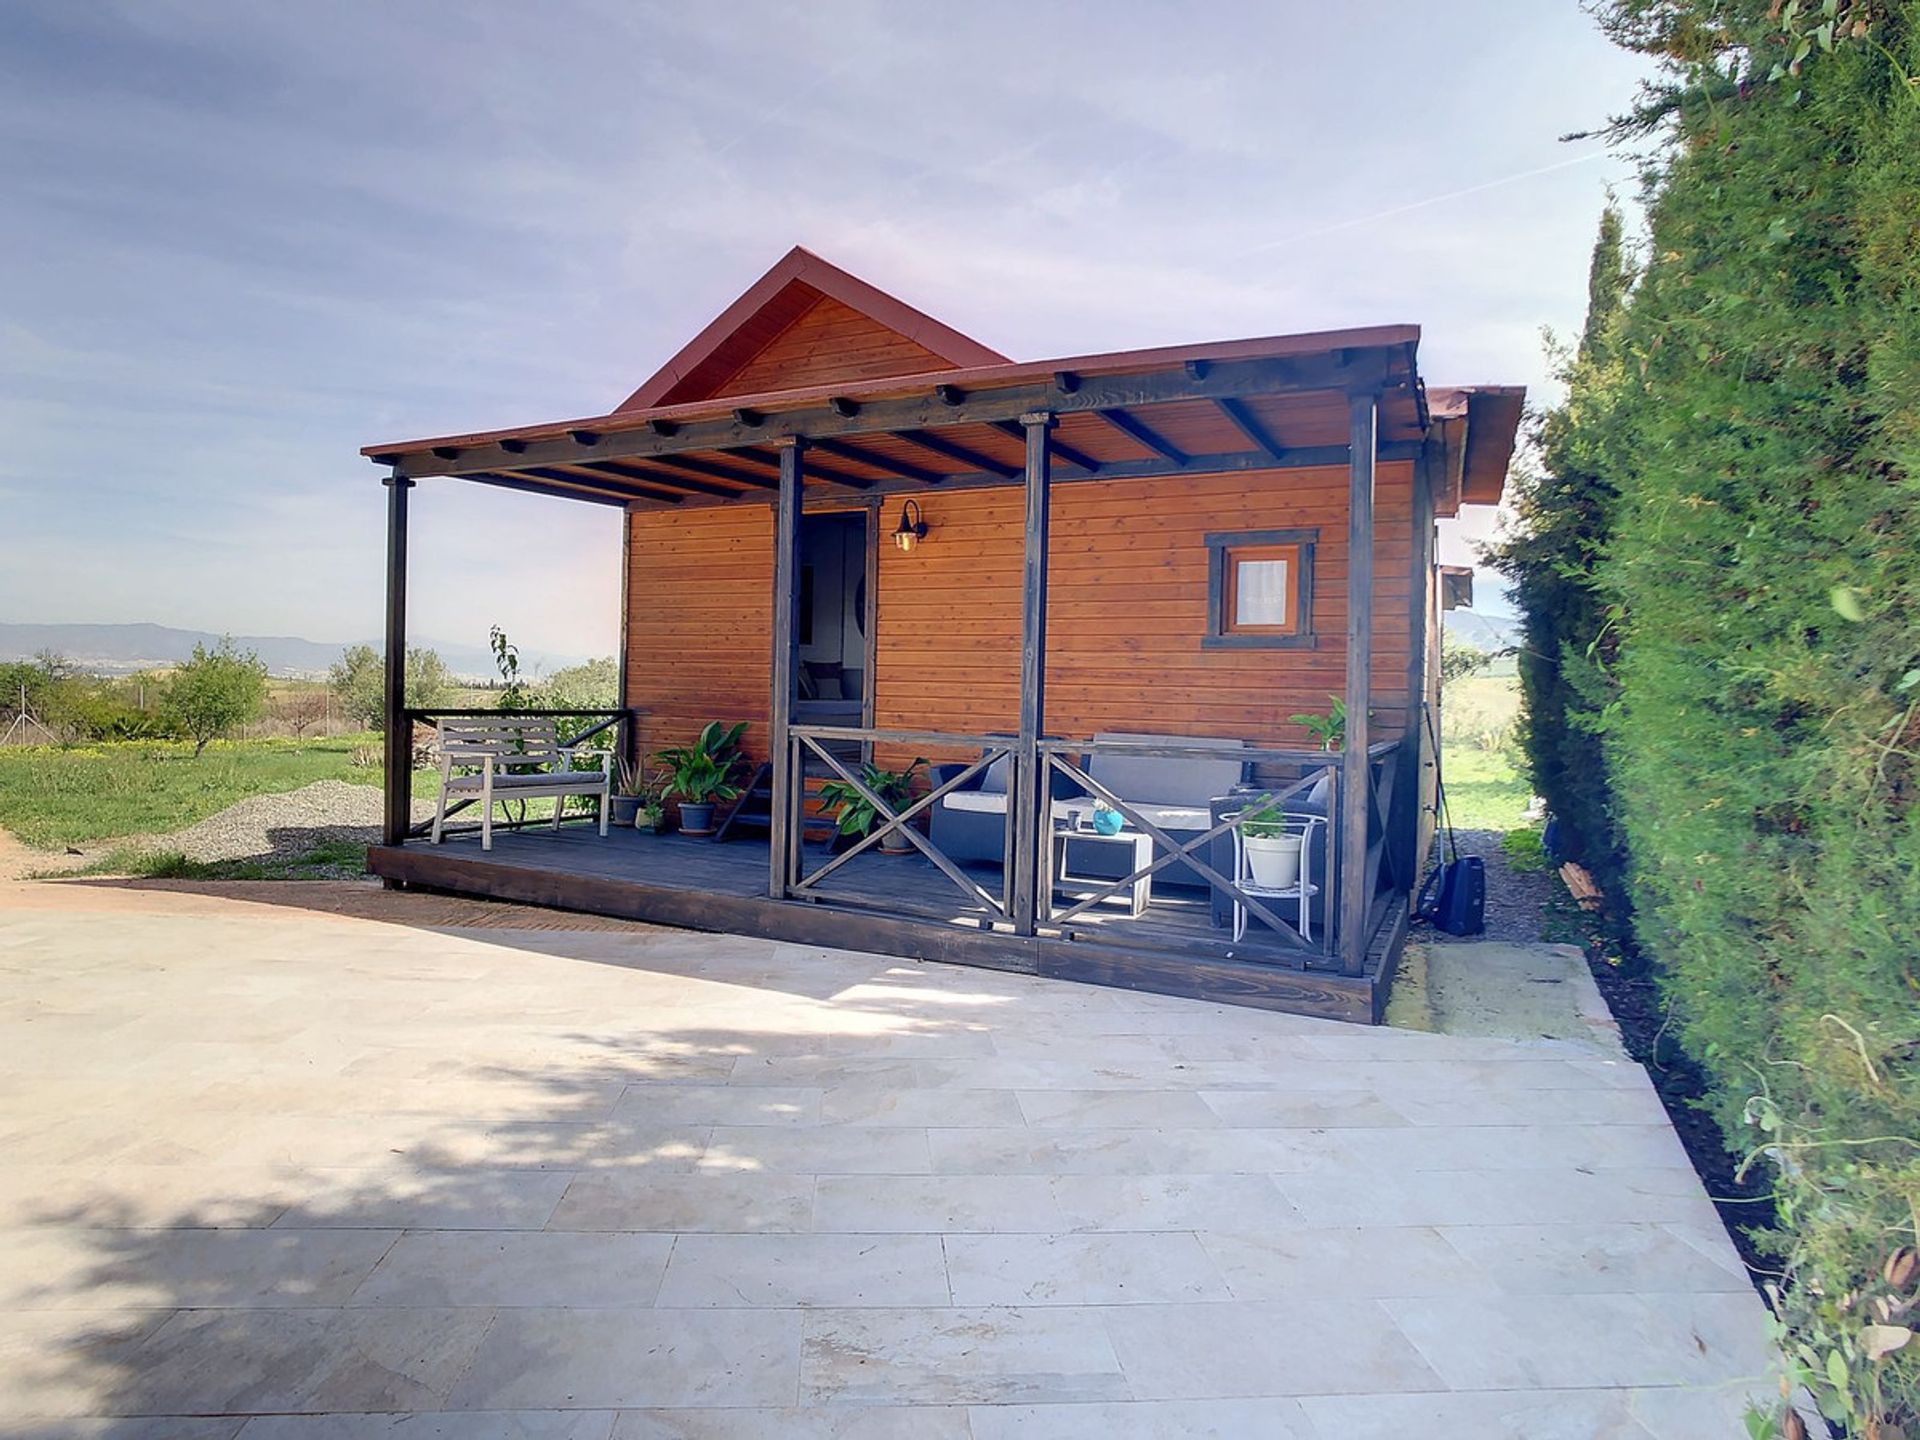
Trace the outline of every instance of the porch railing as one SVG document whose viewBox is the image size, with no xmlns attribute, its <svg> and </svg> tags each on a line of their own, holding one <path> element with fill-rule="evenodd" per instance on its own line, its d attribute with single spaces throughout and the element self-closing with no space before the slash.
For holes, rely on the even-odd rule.
<svg viewBox="0 0 1920 1440">
<path fill-rule="evenodd" d="M 1022 851 L 1037 877 L 1028 929 L 1034 933 L 1156 951 L 1360 973 L 1368 943 L 1384 915 L 1380 888 L 1405 889 L 1395 861 L 1393 796 L 1400 740 L 1368 747 L 1368 847 L 1360 875 L 1349 875 L 1340 859 L 1341 789 L 1347 783 L 1345 758 L 1337 753 L 1252 745 L 1236 750 L 1176 741 L 1047 739 L 1037 744 L 1033 784 L 1022 784 L 1019 742 L 1008 735 L 794 724 L 789 731 L 791 777 L 780 869 L 788 898 L 998 929 L 1020 929 L 1012 877 Z M 1240 878 L 1238 867 L 1219 858 L 1222 846 L 1259 810 L 1287 810 L 1324 779 L 1325 787 L 1312 806 L 1325 818 L 1319 933 L 1308 939 L 1306 918 Z M 1248 773 L 1279 778 L 1243 782 L 1209 812 L 1210 823 L 1198 834 L 1173 833 L 1140 802 L 1130 800 L 1097 777 L 1101 753 L 1160 758 L 1239 761 Z M 1117 878 L 1074 876 L 1071 898 L 1059 896 L 1054 793 L 1062 787 L 1115 810 L 1131 830 L 1151 840 L 1151 858 Z M 915 823 L 1000 761 L 1005 763 L 1008 783 L 999 874 L 954 860 Z M 837 779 L 872 806 L 877 819 L 871 831 L 824 858 L 809 853 L 805 836 L 806 777 Z M 874 747 L 972 752 L 974 758 L 953 767 L 926 793 L 898 805 L 883 799 L 846 751 L 872 755 Z M 1205 883 L 1205 901 L 1153 901 L 1144 915 L 1123 915 L 1100 907 L 1173 866 L 1183 866 Z M 935 883 L 925 869 L 872 873 L 860 883 L 849 869 L 891 835 L 900 837 L 943 878 Z M 1354 884 L 1366 895 L 1364 933 L 1356 939 L 1341 932 L 1341 899 Z M 1220 907 L 1241 907 L 1258 925 L 1236 942 L 1217 932 Z M 931 899 L 948 886 L 957 893 L 958 907 Z M 1021 814 L 1021 795 L 1035 796 L 1035 815 Z"/>
<path fill-rule="evenodd" d="M 791 784 L 785 833 L 789 850 L 782 863 L 788 898 L 829 902 L 945 920 L 959 919 L 952 910 L 924 904 L 896 892 L 878 897 L 843 888 L 827 889 L 824 883 L 893 834 L 902 837 L 979 911 L 978 923 L 993 925 L 1013 920 L 1005 860 L 997 890 L 987 888 L 912 823 L 1001 759 L 1016 765 L 1014 740 L 1003 736 L 794 723 L 789 726 Z M 895 807 L 868 784 L 858 765 L 851 766 L 832 747 L 856 742 L 867 755 L 877 746 L 980 752 L 978 757 L 913 801 Z M 807 869 L 804 836 L 805 777 L 824 772 L 848 785 L 873 807 L 879 823 L 857 840 L 812 869 Z M 1013 853 L 1012 807 L 1008 807 L 1003 856 Z"/>
</svg>

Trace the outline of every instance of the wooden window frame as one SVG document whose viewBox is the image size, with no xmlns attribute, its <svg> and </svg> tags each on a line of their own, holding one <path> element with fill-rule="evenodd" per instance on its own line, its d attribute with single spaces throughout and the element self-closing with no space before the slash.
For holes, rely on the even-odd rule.
<svg viewBox="0 0 1920 1440">
<path fill-rule="evenodd" d="M 1207 533 L 1205 539 L 1208 549 L 1208 596 L 1207 629 L 1202 641 L 1203 648 L 1230 649 L 1315 649 L 1316 639 L 1313 629 L 1313 575 L 1317 528 Z M 1284 549 L 1293 550 L 1294 571 L 1292 590 L 1294 625 L 1288 628 L 1235 626 L 1232 620 L 1234 568 L 1241 558 L 1236 552 Z"/>
</svg>

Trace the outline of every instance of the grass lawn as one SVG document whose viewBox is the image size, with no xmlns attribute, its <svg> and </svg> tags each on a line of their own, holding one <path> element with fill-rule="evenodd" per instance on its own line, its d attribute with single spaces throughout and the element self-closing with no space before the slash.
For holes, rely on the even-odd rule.
<svg viewBox="0 0 1920 1440">
<path fill-rule="evenodd" d="M 171 832 L 205 818 L 248 796 L 287 792 L 325 778 L 378 786 L 382 768 L 352 763 L 355 752 L 379 747 L 379 736 L 372 734 L 298 740 L 273 739 L 214 743 L 196 760 L 191 745 L 168 742 L 122 742 L 81 746 L 0 749 L 0 825 L 31 846 L 51 848 L 140 834 Z M 435 776 L 416 775 L 416 787 Z"/>
<path fill-rule="evenodd" d="M 1461 829 L 1515 830 L 1525 823 L 1521 817 L 1532 795 L 1531 786 L 1517 768 L 1512 732 L 1519 705 L 1517 676 L 1480 674 L 1448 684 L 1442 702 L 1442 771 L 1454 825 Z"/>
</svg>

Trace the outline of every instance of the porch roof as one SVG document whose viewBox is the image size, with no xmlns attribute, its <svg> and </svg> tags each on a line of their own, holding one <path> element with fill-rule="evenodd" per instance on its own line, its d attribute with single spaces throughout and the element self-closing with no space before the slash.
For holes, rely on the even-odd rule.
<svg viewBox="0 0 1920 1440">
<path fill-rule="evenodd" d="M 805 481 L 814 491 L 861 493 L 1016 482 L 1024 472 L 1023 413 L 1051 411 L 1053 477 L 1061 481 L 1346 464 L 1349 435 L 1345 391 L 1378 392 L 1381 459 L 1407 459 L 1438 438 L 1448 482 L 1436 488 L 1443 514 L 1461 500 L 1495 499 L 1514 435 L 1499 413 L 1466 397 L 1480 392 L 1448 391 L 1446 423 L 1436 425 L 1417 366 L 1418 326 L 1393 325 L 1015 362 L 797 247 L 619 406 L 606 413 L 501 429 L 370 445 L 361 452 L 403 478 L 447 477 L 617 506 L 689 506 L 766 501 L 777 487 L 781 446 L 806 441 Z M 842 358 L 816 342 L 797 368 L 768 367 L 750 358 L 824 301 L 865 331 Z M 831 381 L 765 389 L 765 379 L 831 375 Z M 906 373 L 872 373 L 890 363 Z M 873 354 L 877 331 L 887 354 Z"/>
</svg>

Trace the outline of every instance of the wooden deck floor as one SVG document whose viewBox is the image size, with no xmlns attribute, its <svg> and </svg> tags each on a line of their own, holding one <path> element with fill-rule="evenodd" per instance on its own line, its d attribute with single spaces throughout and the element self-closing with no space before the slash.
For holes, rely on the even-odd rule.
<svg viewBox="0 0 1920 1440">
<path fill-rule="evenodd" d="M 569 823 L 557 833 L 544 828 L 496 832 L 490 853 L 471 835 L 454 836 L 438 847 L 422 841 L 370 851 L 370 868 L 388 881 L 709 930 L 726 931 L 929 960 L 965 963 L 1364 1022 L 1376 1021 L 1405 925 L 1383 924 L 1366 976 L 1339 976 L 1257 932 L 1239 946 L 1211 923 L 1206 893 L 1161 886 L 1143 918 L 1106 905 L 1079 917 L 1070 932 L 1025 938 L 993 926 L 990 914 L 923 857 L 862 854 L 828 879 L 828 900 L 773 901 L 769 896 L 766 842 L 752 838 L 726 844 L 619 829 L 602 838 L 590 824 Z M 989 892 L 1000 890 L 998 869 L 970 866 L 969 873 Z M 808 869 L 826 861 L 825 847 L 808 845 Z"/>
</svg>

